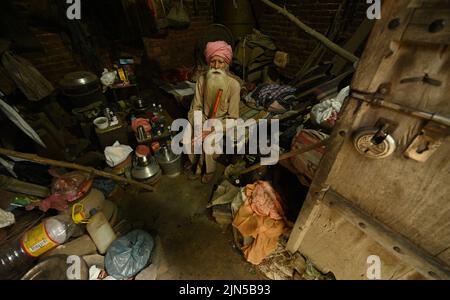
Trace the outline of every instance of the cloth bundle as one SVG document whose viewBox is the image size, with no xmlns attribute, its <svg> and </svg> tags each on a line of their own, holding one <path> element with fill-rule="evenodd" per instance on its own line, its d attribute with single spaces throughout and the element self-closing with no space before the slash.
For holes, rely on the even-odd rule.
<svg viewBox="0 0 450 300">
<path fill-rule="evenodd" d="M 262 181 L 257 182 L 246 186 L 245 193 L 247 198 L 240 208 L 233 221 L 233 226 L 245 237 L 253 237 L 253 242 L 242 247 L 243 254 L 249 262 L 255 265 L 259 264 L 271 253 L 276 249 L 279 237 L 286 231 L 286 225 L 284 219 L 284 215 L 281 203 L 281 198 L 268 182 Z"/>
<path fill-rule="evenodd" d="M 295 94 L 297 90 L 297 88 L 288 85 L 268 84 L 262 84 L 255 89 L 252 93 L 247 96 L 246 101 L 249 102 L 253 102 L 260 107 L 264 107 L 265 110 L 279 112 L 291 110 L 296 100 Z"/>
</svg>

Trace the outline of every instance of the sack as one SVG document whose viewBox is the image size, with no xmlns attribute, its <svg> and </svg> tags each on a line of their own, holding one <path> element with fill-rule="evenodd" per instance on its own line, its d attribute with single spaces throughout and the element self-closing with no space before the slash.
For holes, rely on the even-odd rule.
<svg viewBox="0 0 450 300">
<path fill-rule="evenodd" d="M 127 279 L 137 275 L 140 271 L 148 266 L 151 262 L 152 253 L 154 246 L 154 240 L 148 233 L 142 230 L 135 230 L 119 238 L 110 245 L 105 256 L 105 267 L 108 274 L 116 279 Z"/>
<path fill-rule="evenodd" d="M 190 21 L 189 16 L 183 5 L 183 1 L 181 0 L 180 1 L 179 3 L 174 3 L 174 4 L 169 13 L 167 16 L 168 21 L 171 28 L 180 29 L 185 29 L 190 26 Z"/>
</svg>

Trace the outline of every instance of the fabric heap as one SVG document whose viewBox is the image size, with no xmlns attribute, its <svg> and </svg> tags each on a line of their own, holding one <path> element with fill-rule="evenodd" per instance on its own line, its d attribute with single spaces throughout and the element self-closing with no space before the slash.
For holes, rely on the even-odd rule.
<svg viewBox="0 0 450 300">
<path fill-rule="evenodd" d="M 267 73 L 270 66 L 273 65 L 275 56 L 277 49 L 272 38 L 254 29 L 253 33 L 247 35 L 239 41 L 235 48 L 234 67 L 237 74 L 247 82 L 258 82 L 262 80 Z"/>
<path fill-rule="evenodd" d="M 240 208 L 233 221 L 233 225 L 244 237 L 253 237 L 253 242 L 241 248 L 247 261 L 255 265 L 259 264 L 271 253 L 276 249 L 279 237 L 285 232 L 286 226 L 283 209 L 281 203 L 281 199 L 279 195 L 268 182 L 261 181 L 246 186 L 245 191 L 247 198 Z"/>
<path fill-rule="evenodd" d="M 267 110 L 271 110 L 269 109 L 272 108 L 276 110 L 284 109 L 282 110 L 290 110 L 296 100 L 295 94 L 298 88 L 286 85 L 270 84 L 262 84 L 256 88 L 254 92 L 250 96 L 254 101 L 257 106 L 263 107 Z"/>
</svg>

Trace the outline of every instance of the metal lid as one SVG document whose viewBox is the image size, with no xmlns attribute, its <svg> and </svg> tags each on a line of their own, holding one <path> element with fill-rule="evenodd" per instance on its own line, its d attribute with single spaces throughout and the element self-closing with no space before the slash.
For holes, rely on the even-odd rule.
<svg viewBox="0 0 450 300">
<path fill-rule="evenodd" d="M 76 72 L 69 73 L 64 76 L 64 77 L 59 83 L 61 86 L 70 88 L 71 87 L 76 87 L 88 85 L 97 81 L 98 81 L 98 77 L 94 74 L 90 72 L 86 71 L 78 71 Z"/>
<path fill-rule="evenodd" d="M 168 146 L 163 146 L 156 154 L 157 161 L 160 163 L 167 163 L 172 162 L 179 158 L 179 155 L 175 155 Z"/>
</svg>

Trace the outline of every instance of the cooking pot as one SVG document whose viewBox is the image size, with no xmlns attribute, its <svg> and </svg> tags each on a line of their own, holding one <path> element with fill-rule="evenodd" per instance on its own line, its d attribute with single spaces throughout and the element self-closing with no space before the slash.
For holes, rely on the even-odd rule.
<svg viewBox="0 0 450 300">
<path fill-rule="evenodd" d="M 156 181 L 160 178 L 161 174 L 161 170 L 157 162 L 154 157 L 149 154 L 142 156 L 137 154 L 134 158 L 133 167 L 131 171 L 131 174 L 134 179 L 142 181 L 147 181 L 152 182 Z"/>
<path fill-rule="evenodd" d="M 156 153 L 156 158 L 162 169 L 164 173 L 170 177 L 174 177 L 178 176 L 181 172 L 182 167 L 181 164 L 181 155 L 175 155 L 168 146 L 164 146 Z"/>
<path fill-rule="evenodd" d="M 102 92 L 101 85 L 100 81 L 96 75 L 90 72 L 84 71 L 78 71 L 76 72 L 72 72 L 67 74 L 59 81 L 59 85 L 61 89 L 63 94 L 68 97 L 74 107 L 83 107 L 95 102 L 104 100 L 104 96 Z"/>
</svg>

